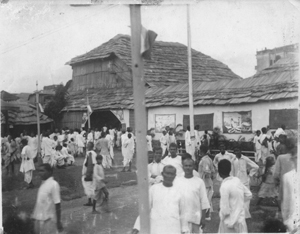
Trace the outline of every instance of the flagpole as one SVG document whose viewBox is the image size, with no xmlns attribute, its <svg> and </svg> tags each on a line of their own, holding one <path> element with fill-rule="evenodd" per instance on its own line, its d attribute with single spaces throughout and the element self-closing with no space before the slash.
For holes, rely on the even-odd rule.
<svg viewBox="0 0 300 234">
<path fill-rule="evenodd" d="M 41 144 L 40 139 L 40 123 L 39 106 L 39 96 L 38 85 L 38 81 L 36 81 L 36 104 L 37 120 L 37 138 L 38 144 L 37 153 L 37 157 L 40 157 L 41 154 L 40 153 L 41 149 L 40 142 Z"/>
<path fill-rule="evenodd" d="M 91 129 L 90 116 L 90 112 L 88 108 L 88 129 Z M 87 108 L 89 106 L 89 102 L 88 93 L 88 88 L 87 90 Z"/>
<path fill-rule="evenodd" d="M 148 166 L 148 159 L 146 149 L 147 149 L 146 138 L 146 125 L 147 127 L 146 118 L 145 95 L 145 83 L 143 73 L 143 60 L 141 54 L 141 5 L 130 5 L 131 34 L 131 49 L 132 65 L 133 83 L 134 105 L 137 150 L 136 149 L 137 159 L 137 175 L 138 181 L 139 203 L 140 227 L 141 227 L 140 232 L 142 234 L 150 234 L 150 220 L 149 216 L 150 212 L 149 205 L 149 196 L 148 173 L 147 164 Z"/>
<path fill-rule="evenodd" d="M 193 97 L 193 91 L 192 72 L 192 62 L 191 43 L 191 39 L 190 20 L 190 8 L 188 4 L 187 7 L 187 29 L 188 49 L 188 73 L 189 93 L 189 102 L 190 122 L 190 129 L 191 141 L 193 149 L 193 153 L 195 149 L 195 144 L 194 125 L 194 116 Z M 194 152 L 192 156 L 194 160 L 195 158 Z"/>
</svg>

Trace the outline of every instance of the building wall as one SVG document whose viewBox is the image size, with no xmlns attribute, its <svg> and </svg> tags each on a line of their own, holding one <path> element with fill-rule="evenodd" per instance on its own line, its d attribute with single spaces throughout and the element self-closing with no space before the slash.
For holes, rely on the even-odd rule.
<svg viewBox="0 0 300 234">
<path fill-rule="evenodd" d="M 80 64 L 76 64 L 72 67 L 73 71 L 72 80 L 73 80 L 72 89 L 75 90 L 82 90 L 88 88 L 111 88 L 128 87 L 132 87 L 131 71 L 130 71 L 125 63 L 121 59 L 114 57 L 116 58 L 112 58 L 104 60 L 93 60 L 88 63 Z"/>
<path fill-rule="evenodd" d="M 256 130 L 260 129 L 269 125 L 269 109 L 291 109 L 298 108 L 298 99 L 291 99 L 287 100 L 268 102 L 264 102 L 260 103 L 239 105 L 223 106 L 200 106 L 194 107 L 194 115 L 201 114 L 209 114 L 214 113 L 213 126 L 222 128 L 222 112 L 247 111 L 251 111 L 252 121 L 252 130 Z M 183 124 L 183 115 L 189 115 L 189 107 L 165 107 L 148 108 L 148 129 L 155 128 L 155 114 L 176 114 L 176 124 Z M 254 134 L 225 134 L 229 139 L 233 139 L 237 140 L 240 135 L 245 136 L 246 140 L 252 138 Z M 162 133 L 155 133 L 155 139 L 159 139 Z"/>
</svg>

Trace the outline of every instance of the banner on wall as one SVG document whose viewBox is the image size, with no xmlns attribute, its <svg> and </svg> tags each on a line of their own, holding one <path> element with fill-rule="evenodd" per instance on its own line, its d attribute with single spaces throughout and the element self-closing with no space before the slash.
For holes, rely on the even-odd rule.
<svg viewBox="0 0 300 234">
<path fill-rule="evenodd" d="M 124 111 L 122 110 L 111 110 L 112 113 L 118 118 L 121 123 L 125 123 L 124 116 Z"/>
<path fill-rule="evenodd" d="M 285 124 L 286 128 L 289 129 L 298 129 L 298 109 L 279 109 L 277 110 L 269 110 L 269 127 L 272 129 L 276 129 L 280 127 L 281 127 L 282 124 Z"/>
<path fill-rule="evenodd" d="M 175 128 L 176 126 L 176 114 L 156 114 L 155 117 L 155 132 L 159 133 L 163 132 L 161 131 L 167 127 L 171 128 Z"/>
<path fill-rule="evenodd" d="M 213 128 L 213 123 L 214 115 L 213 113 L 211 114 L 204 114 L 194 115 L 194 126 L 195 126 L 199 125 L 199 129 L 200 131 L 211 130 L 212 132 Z M 186 127 L 190 125 L 190 116 L 188 115 L 183 115 L 183 128 L 186 129 Z"/>
<path fill-rule="evenodd" d="M 222 120 L 223 124 L 223 133 L 237 134 L 242 133 L 252 133 L 252 124 L 251 111 L 242 111 L 240 112 L 223 112 L 223 116 Z"/>
</svg>

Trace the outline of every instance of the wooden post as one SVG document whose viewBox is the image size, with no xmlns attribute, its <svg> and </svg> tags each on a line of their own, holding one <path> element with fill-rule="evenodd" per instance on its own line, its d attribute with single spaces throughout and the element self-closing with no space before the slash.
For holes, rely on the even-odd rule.
<svg viewBox="0 0 300 234">
<path fill-rule="evenodd" d="M 191 45 L 191 41 L 190 22 L 190 9 L 188 4 L 187 7 L 187 29 L 188 49 L 188 72 L 189 92 L 189 102 L 190 122 L 190 132 L 193 150 L 193 152 L 195 151 L 195 144 L 194 125 L 194 117 L 193 98 L 193 91 L 192 72 L 192 60 Z M 193 154 L 192 156 L 194 160 L 195 158 L 195 157 L 194 152 Z"/>
<path fill-rule="evenodd" d="M 148 162 L 146 138 L 146 118 L 145 95 L 145 83 L 143 75 L 143 61 L 141 55 L 141 18 L 140 5 L 130 5 L 131 33 L 131 45 L 132 65 L 133 83 L 134 103 L 134 107 L 136 135 L 137 151 L 136 149 L 137 159 L 137 175 L 138 181 L 139 203 L 139 211 L 141 228 L 140 233 L 143 234 L 150 234 L 150 220 L 149 216 L 150 212 L 149 205 L 149 195 L 148 174 L 148 170 L 147 168 Z"/>
<path fill-rule="evenodd" d="M 42 158 L 40 158 L 41 154 L 41 147 L 40 143 L 41 145 L 40 138 L 40 123 L 39 106 L 39 97 L 38 84 L 38 80 L 36 83 L 37 90 L 36 91 L 36 104 L 37 120 L 37 139 L 38 143 L 37 154 L 38 160 Z"/>
</svg>

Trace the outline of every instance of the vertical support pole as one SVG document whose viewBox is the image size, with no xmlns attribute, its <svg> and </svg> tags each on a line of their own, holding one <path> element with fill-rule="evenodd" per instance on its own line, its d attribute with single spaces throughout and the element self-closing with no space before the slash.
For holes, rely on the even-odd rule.
<svg viewBox="0 0 300 234">
<path fill-rule="evenodd" d="M 194 125 L 194 116 L 193 97 L 193 91 L 192 72 L 192 62 L 191 43 L 191 39 L 190 20 L 190 8 L 188 4 L 187 6 L 187 29 L 188 49 L 188 73 L 189 93 L 189 102 L 190 122 L 190 130 L 193 152 L 195 151 L 195 144 Z M 194 160 L 195 159 L 194 152 L 192 156 Z"/>
<path fill-rule="evenodd" d="M 149 193 L 148 176 L 148 172 L 147 168 L 148 160 L 146 149 L 147 149 L 146 138 L 146 118 L 145 95 L 145 83 L 143 75 L 143 61 L 141 55 L 141 14 L 140 5 L 130 5 L 131 33 L 131 44 L 132 66 L 133 80 L 134 102 L 135 125 L 136 127 L 136 138 L 137 148 L 136 152 L 137 156 L 137 173 L 138 181 L 139 203 L 139 209 L 141 229 L 140 232 L 142 234 L 150 234 L 150 221 L 149 216 L 150 212 L 149 205 Z"/>
<path fill-rule="evenodd" d="M 41 149 L 40 132 L 40 123 L 39 106 L 39 97 L 38 84 L 38 80 L 36 83 L 37 90 L 36 91 L 36 103 L 37 119 L 37 139 L 38 143 L 37 154 L 38 159 L 40 158 L 41 154 Z"/>
</svg>

